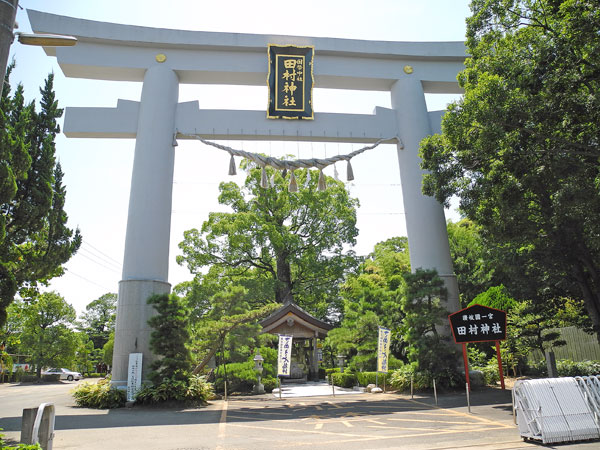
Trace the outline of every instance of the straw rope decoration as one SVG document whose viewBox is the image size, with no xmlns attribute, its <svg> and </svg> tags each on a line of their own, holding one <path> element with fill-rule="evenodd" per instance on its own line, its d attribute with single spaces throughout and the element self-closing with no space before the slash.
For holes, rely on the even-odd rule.
<svg viewBox="0 0 600 450">
<path fill-rule="evenodd" d="M 291 192 L 297 192 L 298 186 L 296 178 L 293 170 L 302 169 L 318 168 L 319 172 L 318 188 L 321 192 L 326 189 L 325 177 L 323 173 L 323 169 L 334 163 L 342 161 L 347 161 L 347 181 L 355 180 L 352 167 L 350 160 L 354 157 L 368 150 L 374 149 L 382 143 L 399 138 L 395 137 L 378 139 L 374 144 L 355 150 L 345 155 L 336 155 L 325 159 L 317 158 L 290 160 L 284 160 L 236 149 L 210 141 L 204 139 L 198 135 L 194 134 L 186 134 L 178 132 L 175 134 L 184 137 L 196 139 L 205 144 L 227 152 L 231 155 L 228 174 L 233 175 L 237 174 L 234 156 L 238 156 L 247 159 L 255 163 L 262 168 L 260 187 L 267 188 L 269 185 L 266 170 L 267 165 L 283 172 L 284 177 L 286 172 L 290 170 L 290 183 L 288 189 Z"/>
</svg>

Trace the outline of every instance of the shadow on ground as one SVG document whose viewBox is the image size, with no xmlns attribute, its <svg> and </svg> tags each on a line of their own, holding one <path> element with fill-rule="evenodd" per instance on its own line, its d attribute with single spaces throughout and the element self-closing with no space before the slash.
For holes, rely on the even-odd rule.
<svg viewBox="0 0 600 450">
<path fill-rule="evenodd" d="M 436 408 L 434 398 L 427 396 L 415 396 L 414 400 L 407 396 L 381 398 L 374 395 L 372 399 L 335 399 L 331 397 L 301 397 L 279 400 L 270 396 L 243 396 L 229 398 L 227 422 L 258 422 L 266 420 L 297 420 L 317 415 L 323 418 L 339 418 L 351 411 L 356 416 L 412 411 L 428 411 Z M 55 430 L 95 429 L 106 428 L 160 426 L 220 423 L 222 410 L 214 404 L 207 407 L 194 409 L 137 407 L 108 410 L 105 414 L 99 411 L 73 407 L 70 414 L 56 415 Z M 494 389 L 481 389 L 471 393 L 471 406 L 492 405 L 499 410 L 511 413 L 511 392 Z M 444 408 L 453 408 L 466 407 L 466 394 L 453 394 L 438 396 L 438 406 Z M 8 417 L 0 419 L 0 427 L 7 431 L 21 431 L 21 417 Z"/>
</svg>

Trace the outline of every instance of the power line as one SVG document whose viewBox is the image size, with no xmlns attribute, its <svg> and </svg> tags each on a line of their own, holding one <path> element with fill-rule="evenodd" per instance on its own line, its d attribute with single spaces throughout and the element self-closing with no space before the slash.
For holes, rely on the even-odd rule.
<svg viewBox="0 0 600 450">
<path fill-rule="evenodd" d="M 359 212 L 361 211 L 357 212 L 357 216 L 364 215 L 404 215 L 407 213 L 403 212 Z"/>
<path fill-rule="evenodd" d="M 97 265 L 113 272 L 119 274 L 119 270 L 117 268 L 111 267 L 102 263 L 97 261 L 83 253 L 79 253 L 79 256 L 83 257 L 87 259 Z M 86 249 L 81 249 L 84 250 Z"/>
<path fill-rule="evenodd" d="M 90 247 L 107 258 L 115 263 L 120 267 L 121 266 L 121 262 L 120 262 L 106 254 L 91 244 L 87 241 L 84 240 L 83 243 L 84 244 Z"/>
<path fill-rule="evenodd" d="M 116 269 L 120 270 L 122 269 L 122 265 L 114 262 L 113 261 L 98 254 L 84 247 L 83 247 L 79 250 L 88 254 L 92 257 L 98 260 L 103 264 L 106 264 Z"/>
<path fill-rule="evenodd" d="M 106 288 L 108 287 L 99 284 L 95 282 L 90 280 L 87 278 L 77 274 L 72 271 L 68 269 L 66 269 L 65 273 L 67 274 L 71 274 L 88 282 L 108 291 L 109 292 L 115 291 L 113 290 L 115 289 Z"/>
</svg>

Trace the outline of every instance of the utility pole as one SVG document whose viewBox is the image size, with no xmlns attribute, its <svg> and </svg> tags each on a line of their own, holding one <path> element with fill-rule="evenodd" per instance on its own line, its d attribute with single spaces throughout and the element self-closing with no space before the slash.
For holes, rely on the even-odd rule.
<svg viewBox="0 0 600 450">
<path fill-rule="evenodd" d="M 11 45 L 14 39 L 14 28 L 18 4 L 18 0 L 0 0 L 0 74 L 3 81 L 4 79 Z"/>
</svg>

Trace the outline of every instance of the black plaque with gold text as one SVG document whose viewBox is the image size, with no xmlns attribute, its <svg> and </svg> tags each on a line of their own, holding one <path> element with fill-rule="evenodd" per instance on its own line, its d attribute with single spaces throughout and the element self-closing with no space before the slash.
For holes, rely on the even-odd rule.
<svg viewBox="0 0 600 450">
<path fill-rule="evenodd" d="M 268 80 L 269 96 L 267 119 L 314 119 L 312 99 L 313 81 L 313 68 L 314 46 L 281 46 L 269 44 L 268 48 L 269 68 Z"/>
</svg>

